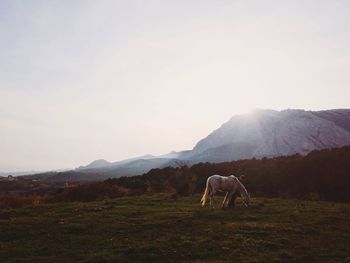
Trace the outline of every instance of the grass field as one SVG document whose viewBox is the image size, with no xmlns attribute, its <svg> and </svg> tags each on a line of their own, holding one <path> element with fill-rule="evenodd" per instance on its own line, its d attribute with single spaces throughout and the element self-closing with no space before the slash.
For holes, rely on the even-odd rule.
<svg viewBox="0 0 350 263">
<path fill-rule="evenodd" d="M 173 199 L 165 195 L 130 197 L 97 202 L 44 204 L 33 208 L 4 211 L 0 212 L 0 262 L 7 262 L 350 262 L 350 204 L 277 199 L 254 199 L 251 208 L 242 207 L 239 199 L 237 208 L 229 210 L 203 208 L 199 206 L 199 196 Z M 223 197 L 216 197 L 216 206 Z"/>
</svg>

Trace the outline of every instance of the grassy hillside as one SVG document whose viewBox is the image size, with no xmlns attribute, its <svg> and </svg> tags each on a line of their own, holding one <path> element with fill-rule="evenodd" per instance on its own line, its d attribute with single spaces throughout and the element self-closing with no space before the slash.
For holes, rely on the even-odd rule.
<svg viewBox="0 0 350 263">
<path fill-rule="evenodd" d="M 6 210 L 0 211 L 0 261 L 5 262 L 350 262 L 350 204 L 293 200 L 257 198 L 253 200 L 253 205 L 248 208 L 243 207 L 238 199 L 238 208 L 231 210 L 200 208 L 199 203 L 200 196 L 175 198 L 165 195 L 156 195 L 154 196 L 139 196 L 84 203 L 80 202 L 49 204 L 43 204 L 31 209 Z M 223 197 L 216 197 L 216 206 Z"/>
</svg>

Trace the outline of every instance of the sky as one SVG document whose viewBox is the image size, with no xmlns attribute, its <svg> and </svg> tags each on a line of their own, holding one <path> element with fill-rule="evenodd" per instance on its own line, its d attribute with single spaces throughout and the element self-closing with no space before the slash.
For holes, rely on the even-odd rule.
<svg viewBox="0 0 350 263">
<path fill-rule="evenodd" d="M 100 159 L 115 161 L 146 154 L 160 155 L 173 151 L 192 149 L 196 143 L 234 115 L 248 112 L 255 108 L 282 110 L 287 108 L 313 110 L 350 107 L 350 1 L 329 0 L 251 1 L 160 0 L 94 1 L 57 0 L 39 1 L 0 0 L 0 171 L 46 170 L 62 168 L 72 168 Z"/>
</svg>

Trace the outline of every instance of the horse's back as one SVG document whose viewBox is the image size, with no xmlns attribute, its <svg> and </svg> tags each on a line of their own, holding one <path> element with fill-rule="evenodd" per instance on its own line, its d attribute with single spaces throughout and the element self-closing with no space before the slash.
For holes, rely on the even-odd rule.
<svg viewBox="0 0 350 263">
<path fill-rule="evenodd" d="M 207 178 L 209 179 L 206 179 L 210 182 L 221 182 L 227 177 L 215 174 L 213 175 Z"/>
<path fill-rule="evenodd" d="M 215 180 L 223 178 L 224 176 L 219 175 L 215 174 L 213 175 L 208 177 L 208 180 Z"/>
<path fill-rule="evenodd" d="M 215 175 L 210 176 L 207 180 L 207 184 L 209 184 L 211 188 L 216 189 L 218 189 L 221 185 L 222 179 L 223 181 L 223 176 L 215 174 Z"/>
<path fill-rule="evenodd" d="M 234 181 L 239 180 L 234 176 L 223 176 L 215 174 L 215 175 L 210 176 L 208 179 L 208 183 L 212 188 L 216 190 L 227 191 L 235 191 L 237 187 L 236 182 Z"/>
</svg>

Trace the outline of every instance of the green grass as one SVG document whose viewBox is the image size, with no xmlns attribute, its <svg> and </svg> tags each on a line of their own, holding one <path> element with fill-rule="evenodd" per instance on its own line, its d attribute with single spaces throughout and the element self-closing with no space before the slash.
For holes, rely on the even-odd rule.
<svg viewBox="0 0 350 263">
<path fill-rule="evenodd" d="M 239 201 L 235 209 L 227 210 L 203 208 L 199 206 L 199 196 L 173 199 L 165 195 L 158 196 L 128 197 L 113 200 L 82 203 L 68 203 L 46 204 L 30 209 L 9 210 L 0 212 L 0 262 L 199 262 L 350 262 L 350 204 L 346 204 L 277 199 L 254 199 L 252 207 L 244 208 Z M 65 224 L 59 224 L 57 219 L 63 219 Z M 216 206 L 222 198 L 216 197 Z"/>
</svg>

